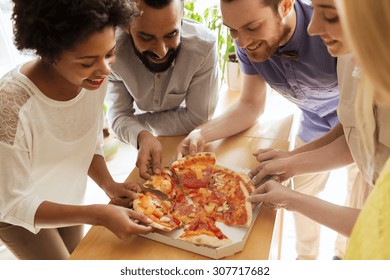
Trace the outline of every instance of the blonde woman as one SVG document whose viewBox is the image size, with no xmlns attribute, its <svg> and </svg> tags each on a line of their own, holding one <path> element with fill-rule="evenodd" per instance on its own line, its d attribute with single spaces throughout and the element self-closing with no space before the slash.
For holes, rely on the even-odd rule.
<svg viewBox="0 0 390 280">
<path fill-rule="evenodd" d="M 356 57 L 357 62 L 361 66 L 364 85 L 358 93 L 358 98 L 362 98 L 369 102 L 373 101 L 378 107 L 390 108 L 390 84 L 388 80 L 390 75 L 390 58 L 388 54 L 388 48 L 390 41 L 388 34 L 390 27 L 390 1 L 386 0 L 369 1 L 365 0 L 337 0 L 338 7 L 343 27 L 346 36 Z M 352 232 L 345 259 L 390 259 L 390 160 L 388 160 L 380 175 L 373 190 L 367 200 L 363 209 L 360 214 Z M 356 118 L 360 126 L 365 127 L 367 123 L 366 117 L 357 113 Z M 378 133 L 380 138 L 381 131 L 369 131 L 361 130 L 366 132 L 361 136 L 370 140 L 372 133 Z M 370 141 L 366 141 L 366 149 L 373 149 L 373 145 Z M 390 128 L 390 118 L 388 118 L 388 128 Z"/>
<path fill-rule="evenodd" d="M 387 121 L 390 114 L 390 108 L 383 108 L 374 104 L 372 100 L 361 99 L 360 96 L 373 96 L 368 94 L 356 94 L 357 88 L 361 93 L 367 91 L 364 77 L 360 77 L 359 70 L 351 53 L 350 45 L 344 36 L 334 0 L 312 0 L 314 13 L 308 30 L 311 35 L 319 35 L 326 44 L 329 52 L 334 56 L 338 57 L 338 70 L 340 93 L 340 100 L 338 111 L 340 123 L 337 127 L 320 139 L 304 146 L 287 158 L 282 158 L 275 156 L 278 151 L 265 151 L 261 156 L 264 160 L 258 174 L 251 173 L 257 177 L 262 174 L 277 174 L 284 180 L 297 175 L 334 168 L 343 162 L 347 152 L 351 154 L 361 173 L 351 185 L 349 200 L 345 203 L 350 207 L 343 207 L 329 203 L 311 196 L 301 194 L 285 188 L 275 182 L 269 182 L 258 188 L 250 199 L 253 203 L 263 201 L 275 207 L 283 207 L 287 209 L 304 215 L 348 237 L 360 212 L 362 206 L 370 190 L 374 185 L 390 153 L 390 136 Z M 334 255 L 341 259 L 344 255 L 344 246 L 338 245 Z M 363 122 L 356 121 L 355 112 L 364 113 Z M 342 238 L 338 237 L 338 242 L 344 242 Z M 367 131 L 372 132 L 371 134 L 362 135 Z M 354 103 L 360 105 L 354 109 Z M 380 131 L 378 135 L 373 133 L 375 131 Z"/>
</svg>

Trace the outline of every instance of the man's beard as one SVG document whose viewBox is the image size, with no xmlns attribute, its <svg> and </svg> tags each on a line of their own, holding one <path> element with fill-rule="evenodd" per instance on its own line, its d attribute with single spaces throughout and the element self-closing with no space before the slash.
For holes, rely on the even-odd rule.
<svg viewBox="0 0 390 280">
<path fill-rule="evenodd" d="M 281 42 L 283 42 L 291 31 L 291 28 L 281 24 L 281 20 L 279 16 L 278 22 L 279 26 L 278 32 L 279 31 L 277 36 L 272 39 L 269 43 L 265 41 L 261 42 L 260 49 L 255 52 L 251 53 L 251 52 L 246 50 L 246 52 L 250 60 L 257 62 L 262 62 L 268 59 L 277 51 L 280 46 Z"/>
<path fill-rule="evenodd" d="M 148 57 L 152 57 L 158 59 L 159 57 L 154 53 L 150 51 L 145 51 L 141 53 L 135 46 L 133 39 L 131 37 L 131 40 L 135 53 L 140 60 L 147 69 L 152 72 L 157 73 L 163 72 L 170 68 L 173 62 L 176 58 L 180 51 L 181 47 L 181 41 L 180 43 L 176 49 L 169 49 L 165 57 L 169 57 L 168 58 L 165 62 L 161 63 L 155 63 L 151 61 L 150 61 Z"/>
</svg>

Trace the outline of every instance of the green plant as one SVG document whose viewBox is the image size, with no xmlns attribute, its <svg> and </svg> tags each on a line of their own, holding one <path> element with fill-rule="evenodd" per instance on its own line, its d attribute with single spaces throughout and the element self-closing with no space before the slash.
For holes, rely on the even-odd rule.
<svg viewBox="0 0 390 280">
<path fill-rule="evenodd" d="M 195 6 L 196 0 L 185 1 L 184 10 L 185 8 L 185 17 L 199 22 L 203 24 L 211 30 L 215 32 L 218 40 L 218 45 L 219 65 L 222 73 L 222 77 L 221 81 L 224 81 L 225 77 L 225 70 L 227 61 L 236 61 L 235 54 L 234 42 L 227 29 L 223 24 L 222 17 L 220 10 L 218 5 L 213 5 L 204 9 L 204 10 L 200 12 L 196 11 Z M 229 58 L 233 54 L 234 58 Z"/>
</svg>

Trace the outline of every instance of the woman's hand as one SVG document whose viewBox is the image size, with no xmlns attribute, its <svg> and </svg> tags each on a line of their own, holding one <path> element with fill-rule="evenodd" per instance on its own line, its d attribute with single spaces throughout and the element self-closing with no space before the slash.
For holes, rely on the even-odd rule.
<svg viewBox="0 0 390 280">
<path fill-rule="evenodd" d="M 101 225 L 105 227 L 115 234 L 119 239 L 124 239 L 134 234 L 145 234 L 150 232 L 154 229 L 149 225 L 152 221 L 144 215 L 133 210 L 123 207 L 110 204 L 106 205 L 98 205 L 103 208 L 97 213 L 98 217 L 98 225 Z"/>
<path fill-rule="evenodd" d="M 262 202 L 273 209 L 285 208 L 285 209 L 289 210 L 290 202 L 294 200 L 295 192 L 289 188 L 273 180 L 270 180 L 265 183 L 257 188 L 248 198 L 249 202 L 257 204 Z"/>
<path fill-rule="evenodd" d="M 259 149 L 253 154 L 260 163 L 260 164 L 250 171 L 248 174 L 251 179 L 253 184 L 256 185 L 260 184 L 263 180 L 265 178 L 269 176 L 277 176 L 279 182 L 283 182 L 291 178 L 296 175 L 293 155 L 289 152 L 284 151 L 280 150 L 268 149 Z"/>
<path fill-rule="evenodd" d="M 110 203 L 117 205 L 119 205 L 125 207 L 129 207 L 132 203 L 132 202 L 142 190 L 139 184 L 137 183 L 120 183 L 114 182 L 106 189 L 106 193 L 110 199 Z"/>
</svg>

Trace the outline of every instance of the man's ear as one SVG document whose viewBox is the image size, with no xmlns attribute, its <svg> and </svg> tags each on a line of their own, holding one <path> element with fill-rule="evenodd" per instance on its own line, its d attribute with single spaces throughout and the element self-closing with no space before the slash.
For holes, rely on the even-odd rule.
<svg viewBox="0 0 390 280">
<path fill-rule="evenodd" d="M 294 6 L 295 0 L 283 0 L 279 3 L 278 10 L 279 15 L 283 18 L 287 16 L 287 14 L 292 10 L 290 9 L 294 9 Z"/>
</svg>

